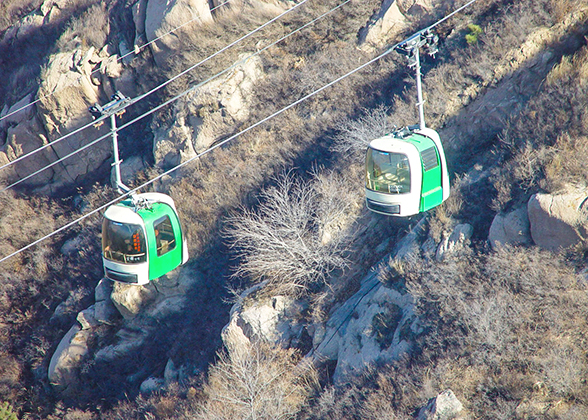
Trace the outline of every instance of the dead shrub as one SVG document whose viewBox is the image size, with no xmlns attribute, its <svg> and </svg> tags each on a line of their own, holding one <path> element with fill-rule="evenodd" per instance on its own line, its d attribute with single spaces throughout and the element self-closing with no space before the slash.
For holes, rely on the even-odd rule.
<svg viewBox="0 0 588 420">
<path fill-rule="evenodd" d="M 485 412 L 492 400 L 491 395 L 496 392 L 511 399 L 521 399 L 533 392 L 531 385 L 540 381 L 547 383 L 553 394 L 547 401 L 557 401 L 563 398 L 567 401 L 584 400 L 588 387 L 577 380 L 585 374 L 588 364 L 582 355 L 583 332 L 587 328 L 588 300 L 585 289 L 574 270 L 563 258 L 538 249 L 505 247 L 485 255 L 462 256 L 441 262 L 417 259 L 411 263 L 411 268 L 405 271 L 407 288 L 417 299 L 417 309 L 427 333 L 420 338 L 424 358 L 435 365 L 442 360 L 458 360 L 484 373 L 484 377 L 493 379 L 482 386 L 474 381 L 468 385 L 487 396 L 476 399 L 473 409 L 477 412 Z M 464 386 L 460 373 L 446 384 L 452 387 Z M 448 371 L 436 380 L 449 379 Z M 466 393 L 475 392 L 472 388 L 461 391 Z"/>
<path fill-rule="evenodd" d="M 56 48 L 60 51 L 72 51 L 81 47 L 87 48 L 91 46 L 98 49 L 102 48 L 106 43 L 107 35 L 110 32 L 108 11 L 106 5 L 101 2 L 96 2 L 89 7 L 79 16 L 72 19 L 67 28 L 61 35 L 56 43 Z"/>
<path fill-rule="evenodd" d="M 357 199 L 346 200 L 341 195 L 340 181 L 335 174 L 327 175 L 316 172 L 314 182 L 306 182 L 296 178 L 291 174 L 286 174 L 277 178 L 275 186 L 267 188 L 261 192 L 261 202 L 255 210 L 242 209 L 240 213 L 235 214 L 227 220 L 229 225 L 226 234 L 240 261 L 235 275 L 246 275 L 257 282 L 264 280 L 268 280 L 267 293 L 298 295 L 305 293 L 310 285 L 324 282 L 332 270 L 345 267 L 348 260 L 343 256 L 346 236 L 351 221 L 348 213 L 353 214 L 353 208 L 358 209 Z"/>
<path fill-rule="evenodd" d="M 286 419 L 294 419 L 317 384 L 316 373 L 312 366 L 299 362 L 299 356 L 291 349 L 287 350 L 269 346 L 258 341 L 236 349 L 230 349 L 225 353 L 220 353 L 218 361 L 210 368 L 208 379 L 204 386 L 205 402 L 201 408 L 198 417 L 204 420 L 213 419 L 221 420 Z"/>
<path fill-rule="evenodd" d="M 457 176 L 451 187 L 450 196 L 440 205 L 436 207 L 429 222 L 429 235 L 434 239 L 436 243 L 439 243 L 444 236 L 450 233 L 457 223 L 458 218 L 464 204 L 464 197 L 461 189 L 465 179 Z"/>
<path fill-rule="evenodd" d="M 373 109 L 363 109 L 359 118 L 344 118 L 337 124 L 339 132 L 335 138 L 332 150 L 340 154 L 343 159 L 357 159 L 365 153 L 370 142 L 391 132 L 395 127 L 389 122 L 388 110 L 385 106 L 381 105 Z"/>
</svg>

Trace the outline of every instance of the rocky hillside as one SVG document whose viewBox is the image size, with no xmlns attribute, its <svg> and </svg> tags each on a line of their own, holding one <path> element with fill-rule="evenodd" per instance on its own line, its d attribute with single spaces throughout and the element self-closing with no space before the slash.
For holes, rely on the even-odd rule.
<svg viewBox="0 0 588 420">
<path fill-rule="evenodd" d="M 100 214 L 95 214 L 39 244 L 2 262 L 0 297 L 0 418 L 45 419 L 276 419 L 452 419 L 578 419 L 588 417 L 585 346 L 588 308 L 587 219 L 588 175 L 582 161 L 588 133 L 585 122 L 588 4 L 585 0 L 479 0 L 434 29 L 441 39 L 437 56 L 425 59 L 423 71 L 427 124 L 441 133 L 451 169 L 452 195 L 444 204 L 428 213 L 401 220 L 369 213 L 363 202 L 363 155 L 366 142 L 397 127 L 416 123 L 414 77 L 403 56 L 393 53 L 316 94 L 317 90 L 466 3 L 458 0 L 244 1 L 164 0 L 9 0 L 0 5 L 0 73 L 6 82 L 0 88 L 0 153 L 2 192 L 0 259 L 116 198 L 110 179 L 112 155 L 108 124 L 95 125 L 87 107 L 108 102 L 115 91 L 139 100 L 117 118 L 124 183 L 172 195 L 188 235 L 190 262 L 144 287 L 104 280 L 100 252 Z M 182 164 L 153 183 L 147 182 Z"/>
</svg>

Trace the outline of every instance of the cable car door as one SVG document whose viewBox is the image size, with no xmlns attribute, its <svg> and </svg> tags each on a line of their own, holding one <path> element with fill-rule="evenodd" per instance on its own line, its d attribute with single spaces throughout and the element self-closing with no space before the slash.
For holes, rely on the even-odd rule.
<svg viewBox="0 0 588 420">
<path fill-rule="evenodd" d="M 161 203 L 155 203 L 153 206 L 155 211 L 145 223 L 146 227 L 147 239 L 149 251 L 149 279 L 154 280 L 166 274 L 170 271 L 178 267 L 182 262 L 182 235 L 179 221 L 174 211 L 167 204 Z"/>
<path fill-rule="evenodd" d="M 442 178 L 442 169 L 439 163 L 439 155 L 436 147 L 432 140 L 427 139 L 430 144 L 427 148 L 421 151 L 422 169 L 423 171 L 420 210 L 421 212 L 426 211 L 442 203 L 443 199 Z"/>
</svg>

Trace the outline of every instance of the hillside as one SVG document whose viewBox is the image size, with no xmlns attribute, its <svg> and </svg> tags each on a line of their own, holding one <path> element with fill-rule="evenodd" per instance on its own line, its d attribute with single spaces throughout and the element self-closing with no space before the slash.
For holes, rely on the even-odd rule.
<svg viewBox="0 0 588 420">
<path fill-rule="evenodd" d="M 0 263 L 0 418 L 85 420 L 90 419 L 578 419 L 588 418 L 588 362 L 585 349 L 588 310 L 587 171 L 582 159 L 587 145 L 588 2 L 584 0 L 478 0 L 433 29 L 440 39 L 436 56 L 423 58 L 426 124 L 439 132 L 448 157 L 452 194 L 439 208 L 408 218 L 387 217 L 367 211 L 364 201 L 364 152 L 370 140 L 417 121 L 414 73 L 403 56 L 393 51 L 357 72 L 353 71 L 413 33 L 432 24 L 468 2 L 460 0 L 243 1 L 189 0 L 6 0 L 0 8 L 0 128 L 1 202 L 0 259 L 80 218 L 74 225 Z M 190 262 L 143 287 L 103 280 L 101 249 L 102 206 L 119 196 L 111 184 L 112 155 L 108 124 L 95 126 L 87 107 L 108 102 L 117 90 L 132 99 L 150 93 L 117 117 L 124 182 L 133 188 L 166 193 L 174 199 L 188 240 Z M 448 404 L 447 414 L 431 414 L 433 399 Z"/>
</svg>

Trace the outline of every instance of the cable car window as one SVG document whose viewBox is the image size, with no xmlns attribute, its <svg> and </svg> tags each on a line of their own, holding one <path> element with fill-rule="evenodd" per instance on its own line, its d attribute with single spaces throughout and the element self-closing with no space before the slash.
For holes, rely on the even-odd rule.
<svg viewBox="0 0 588 420">
<path fill-rule="evenodd" d="M 421 156 L 424 172 L 435 168 L 440 165 L 439 164 L 436 150 L 434 146 L 421 152 Z"/>
<path fill-rule="evenodd" d="M 116 222 L 108 219 L 104 219 L 102 233 L 102 246 L 104 258 L 117 262 L 130 264 L 146 262 L 146 245 L 144 233 L 140 225 Z"/>
<path fill-rule="evenodd" d="M 157 255 L 161 256 L 174 249 L 175 249 L 176 245 L 175 237 L 173 229 L 170 218 L 166 215 L 154 222 L 154 226 L 156 241 L 157 251 Z"/>
<path fill-rule="evenodd" d="M 374 191 L 395 194 L 410 192 L 410 169 L 408 157 L 402 153 L 384 152 L 368 148 L 366 160 L 366 187 Z"/>
</svg>

